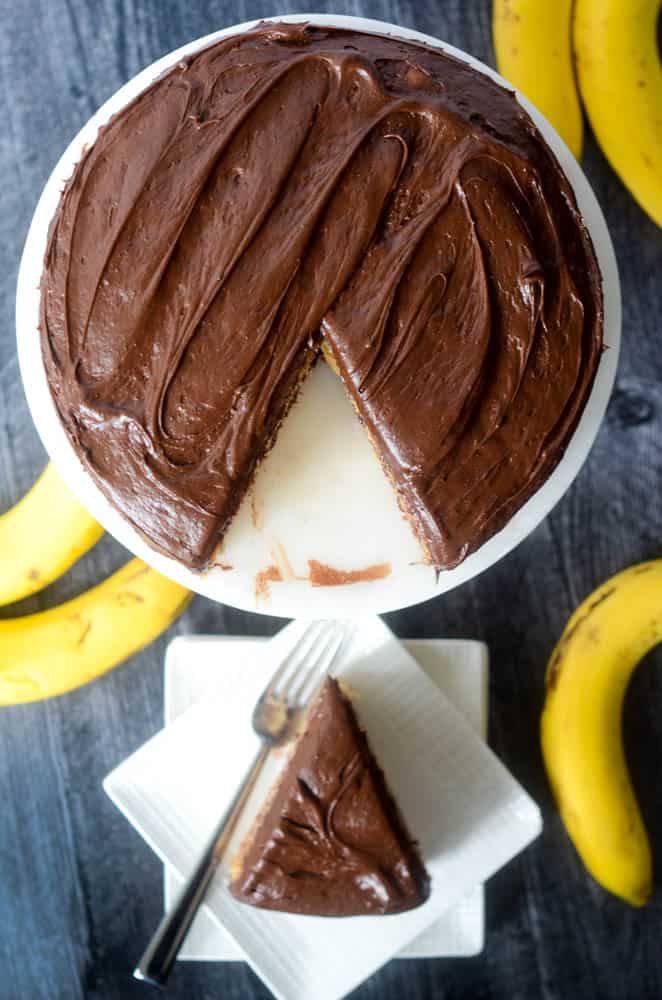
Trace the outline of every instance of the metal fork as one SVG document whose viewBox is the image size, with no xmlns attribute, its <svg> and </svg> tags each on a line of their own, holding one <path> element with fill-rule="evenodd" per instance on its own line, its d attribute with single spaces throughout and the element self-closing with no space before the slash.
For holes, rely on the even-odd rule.
<svg viewBox="0 0 662 1000">
<path fill-rule="evenodd" d="M 336 659 L 345 638 L 345 628 L 338 622 L 314 622 L 309 625 L 274 673 L 255 705 L 252 717 L 253 729 L 260 738 L 261 746 L 231 801 L 214 830 L 198 862 L 169 912 L 164 916 L 133 973 L 135 978 L 160 987 L 164 986 L 188 930 L 222 859 L 227 843 L 271 747 L 289 742 L 295 732 L 297 719 L 308 704 L 320 681 Z"/>
</svg>

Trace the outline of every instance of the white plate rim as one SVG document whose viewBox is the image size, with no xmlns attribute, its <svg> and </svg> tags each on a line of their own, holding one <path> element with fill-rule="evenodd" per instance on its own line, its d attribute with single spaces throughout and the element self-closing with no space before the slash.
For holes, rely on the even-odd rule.
<svg viewBox="0 0 662 1000">
<path fill-rule="evenodd" d="M 193 41 L 160 58 L 126 83 L 95 113 L 69 145 L 49 177 L 33 215 L 20 264 L 16 300 L 16 322 L 19 365 L 30 412 L 45 448 L 67 485 L 105 529 L 132 552 L 169 578 L 213 600 L 256 613 L 285 617 L 305 615 L 329 617 L 384 613 L 409 606 L 446 592 L 476 576 L 510 553 L 549 513 L 574 481 L 590 450 L 604 415 L 614 382 L 620 346 L 621 298 L 616 258 L 603 213 L 583 171 L 553 127 L 522 93 L 515 91 L 518 100 L 528 112 L 557 157 L 573 189 L 593 242 L 603 278 L 605 350 L 601 357 L 593 388 L 577 427 L 560 462 L 549 478 L 505 526 L 455 569 L 415 579 L 395 576 L 351 586 L 311 588 L 308 584 L 274 588 L 264 606 L 249 601 L 233 586 L 232 575 L 220 571 L 198 574 L 152 548 L 141 534 L 110 504 L 78 458 L 61 423 L 48 387 L 38 332 L 38 281 L 50 222 L 63 183 L 85 147 L 93 141 L 101 124 L 175 62 L 221 38 L 246 31 L 263 21 L 305 22 L 395 36 L 433 46 L 459 59 L 511 90 L 512 86 L 493 69 L 467 53 L 432 36 L 387 22 L 348 15 L 307 13 L 269 17 L 233 25 Z"/>
</svg>

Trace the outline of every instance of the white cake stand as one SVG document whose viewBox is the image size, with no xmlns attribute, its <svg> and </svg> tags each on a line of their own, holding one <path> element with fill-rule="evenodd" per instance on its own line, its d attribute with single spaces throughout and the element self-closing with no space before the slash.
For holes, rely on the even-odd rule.
<svg viewBox="0 0 662 1000">
<path fill-rule="evenodd" d="M 152 549 L 145 539 L 109 504 L 74 452 L 54 407 L 44 369 L 38 332 L 39 284 L 49 224 L 57 208 L 60 192 L 85 148 L 93 142 L 100 126 L 173 63 L 218 39 L 250 29 L 256 22 L 248 22 L 210 34 L 163 57 L 128 82 L 94 115 L 69 146 L 49 178 L 37 206 L 26 241 L 18 279 L 16 319 L 20 367 L 30 410 L 46 449 L 66 482 L 99 522 L 127 548 L 166 575 L 213 600 L 260 613 L 290 617 L 350 616 L 396 610 L 449 590 L 479 574 L 506 555 L 542 521 L 572 483 L 588 453 L 599 428 L 613 384 L 619 351 L 621 314 L 619 280 L 613 248 L 601 209 L 578 163 L 546 119 L 520 94 L 516 95 L 550 145 L 570 181 L 593 241 L 603 277 L 606 345 L 587 406 L 563 458 L 551 477 L 499 532 L 455 569 L 438 574 L 422 563 L 420 549 L 396 505 L 395 498 L 338 379 L 321 363 L 315 368 L 281 430 L 276 445 L 258 472 L 254 488 L 229 530 L 216 566 L 200 575 Z M 490 68 L 469 55 L 430 36 L 392 24 L 357 17 L 310 14 L 268 19 L 325 25 L 396 36 L 440 48 L 508 87 L 507 83 Z M 309 559 L 343 571 L 361 571 L 382 566 L 383 578 L 332 586 L 311 585 Z M 275 566 L 283 581 L 268 581 L 274 574 Z"/>
</svg>

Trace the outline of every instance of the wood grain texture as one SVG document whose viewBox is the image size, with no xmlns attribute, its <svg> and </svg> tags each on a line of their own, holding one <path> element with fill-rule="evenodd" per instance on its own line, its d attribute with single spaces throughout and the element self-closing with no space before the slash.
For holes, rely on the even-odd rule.
<svg viewBox="0 0 662 1000">
<path fill-rule="evenodd" d="M 662 311 L 662 234 L 629 197 L 589 137 L 583 163 L 612 229 L 623 282 L 624 340 L 617 385 L 606 420 L 586 466 L 558 508 L 514 553 L 476 580 L 438 599 L 386 618 L 400 636 L 469 636 L 488 642 L 492 660 L 490 741 L 495 750 L 541 804 L 547 821 L 543 838 L 488 884 L 486 951 L 476 959 L 393 962 L 356 991 L 357 1000 L 586 1000 L 658 1000 L 662 995 L 659 899 L 637 913 L 605 895 L 586 875 L 563 831 L 544 778 L 537 738 L 546 658 L 573 606 L 602 579 L 632 562 L 662 555 L 662 360 L 660 322 Z M 129 975 L 162 907 L 161 865 L 101 792 L 102 776 L 161 726 L 164 638 L 130 662 L 86 688 L 42 704 L 0 710 L 0 1000 L 122 1000 L 147 994 Z M 62 150 L 98 105 L 146 64 L 185 42 L 226 25 L 269 14 L 303 10 L 310 4 L 201 0 L 0 0 L 0 82 L 4 106 L 0 145 L 0 510 L 12 504 L 29 486 L 46 460 L 21 391 L 14 341 L 14 288 L 22 245 L 39 191 Z M 316 10 L 374 16 L 435 34 L 493 64 L 489 0 L 382 0 L 330 3 L 315 1 Z M 655 652 L 637 673 L 625 712 L 628 749 L 660 867 L 662 863 L 662 791 L 658 777 L 662 738 L 662 663 Z M 257 1000 L 268 995 L 247 967 L 181 964 L 174 973 L 169 995 L 184 1000 Z M 107 537 L 62 580 L 4 615 L 49 606 L 79 592 L 118 566 L 126 554 Z M 171 632 L 271 634 L 279 623 L 197 599 Z"/>
</svg>

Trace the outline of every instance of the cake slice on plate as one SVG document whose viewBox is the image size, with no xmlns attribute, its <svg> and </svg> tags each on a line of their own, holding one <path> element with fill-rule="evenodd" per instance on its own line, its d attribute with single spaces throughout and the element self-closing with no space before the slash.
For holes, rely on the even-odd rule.
<svg viewBox="0 0 662 1000">
<path fill-rule="evenodd" d="M 417 850 L 354 713 L 353 707 L 335 679 L 327 677 L 311 707 L 306 726 L 268 801 L 233 864 L 230 889 L 237 899 L 255 906 L 301 914 L 324 916 L 374 915 L 397 913 L 419 906 L 429 896 L 429 878 Z"/>
</svg>

